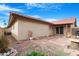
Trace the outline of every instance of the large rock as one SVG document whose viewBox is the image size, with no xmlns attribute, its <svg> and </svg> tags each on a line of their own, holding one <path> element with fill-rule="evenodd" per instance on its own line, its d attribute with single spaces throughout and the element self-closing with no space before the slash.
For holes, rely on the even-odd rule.
<svg viewBox="0 0 79 59">
<path fill-rule="evenodd" d="M 17 54 L 17 53 L 16 49 L 12 48 L 10 48 L 10 50 L 4 53 L 0 53 L 0 56 L 16 56 Z"/>
</svg>

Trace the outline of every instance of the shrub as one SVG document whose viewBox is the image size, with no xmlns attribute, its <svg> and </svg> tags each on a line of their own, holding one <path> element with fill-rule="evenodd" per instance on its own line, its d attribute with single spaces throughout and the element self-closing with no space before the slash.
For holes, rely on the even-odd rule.
<svg viewBox="0 0 79 59">
<path fill-rule="evenodd" d="M 9 42 L 8 44 L 8 41 L 5 36 L 1 36 L 3 37 L 0 37 L 0 53 L 2 53 L 7 52 Z"/>
<path fill-rule="evenodd" d="M 40 52 L 34 51 L 33 51 L 30 53 L 25 54 L 28 56 L 45 56 L 45 54 Z"/>
</svg>

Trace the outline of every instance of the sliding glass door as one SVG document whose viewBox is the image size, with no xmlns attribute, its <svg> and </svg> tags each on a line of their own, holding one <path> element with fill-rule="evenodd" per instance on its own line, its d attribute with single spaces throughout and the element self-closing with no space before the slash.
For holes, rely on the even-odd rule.
<svg viewBox="0 0 79 59">
<path fill-rule="evenodd" d="M 62 26 L 58 27 L 56 27 L 56 34 L 64 34 L 64 27 Z"/>
</svg>

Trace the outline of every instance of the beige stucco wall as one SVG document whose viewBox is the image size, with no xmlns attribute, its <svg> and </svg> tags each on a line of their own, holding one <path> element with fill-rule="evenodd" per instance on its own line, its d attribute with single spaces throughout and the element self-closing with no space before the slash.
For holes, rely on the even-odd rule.
<svg viewBox="0 0 79 59">
<path fill-rule="evenodd" d="M 56 26 L 54 26 L 52 27 L 53 33 L 54 36 L 56 33 Z"/>
<path fill-rule="evenodd" d="M 70 32 L 67 30 L 71 28 L 68 28 L 68 25 L 64 25 L 64 35 L 67 36 Z"/>
<path fill-rule="evenodd" d="M 11 32 L 13 37 L 17 39 L 18 39 L 18 21 L 16 21 L 14 25 L 13 24 Z"/>
<path fill-rule="evenodd" d="M 49 24 L 45 24 L 37 22 L 33 22 L 20 20 L 18 19 L 12 27 L 11 33 L 12 31 L 12 36 L 16 38 L 18 40 L 24 40 L 28 38 L 28 31 L 32 31 L 33 33 L 33 35 L 31 36 L 36 37 L 45 36 L 52 35 L 53 34 L 52 27 L 51 28 Z"/>
<path fill-rule="evenodd" d="M 35 37 L 46 36 L 51 34 L 51 31 L 48 24 L 44 24 L 32 22 L 25 21 L 19 20 L 18 23 L 18 32 L 19 36 L 18 34 L 18 40 L 21 40 L 29 38 L 28 37 L 28 31 L 32 31 L 33 33 L 33 35 L 31 36 Z"/>
</svg>

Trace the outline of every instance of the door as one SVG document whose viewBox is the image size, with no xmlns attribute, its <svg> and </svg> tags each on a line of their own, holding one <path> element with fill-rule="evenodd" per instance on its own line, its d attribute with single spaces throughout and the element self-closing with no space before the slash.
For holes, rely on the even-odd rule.
<svg viewBox="0 0 79 59">
<path fill-rule="evenodd" d="M 64 32 L 64 27 L 60 27 L 60 34 L 63 34 Z"/>
<path fill-rule="evenodd" d="M 56 27 L 56 34 L 64 34 L 64 27 L 62 26 L 58 27 Z"/>
</svg>

